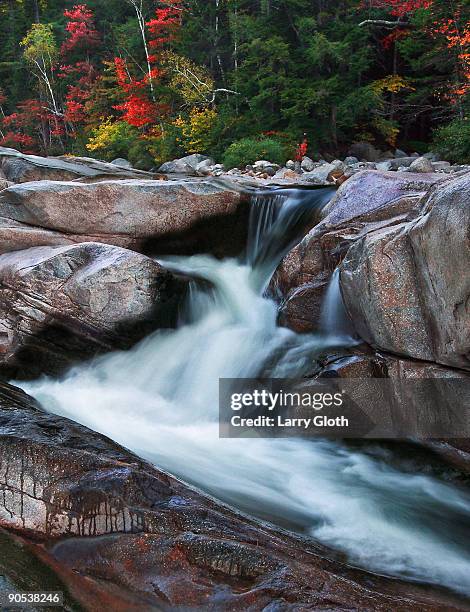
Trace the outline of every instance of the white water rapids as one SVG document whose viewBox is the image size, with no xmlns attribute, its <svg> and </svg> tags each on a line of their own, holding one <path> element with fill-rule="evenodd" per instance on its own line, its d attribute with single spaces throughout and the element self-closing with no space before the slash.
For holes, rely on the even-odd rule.
<svg viewBox="0 0 470 612">
<path fill-rule="evenodd" d="M 219 261 L 207 256 L 166 259 L 164 265 L 208 279 L 213 289 L 194 283 L 178 329 L 155 332 L 130 351 L 110 354 L 76 367 L 60 380 L 47 378 L 20 385 L 51 411 L 77 421 L 113 439 L 171 473 L 246 512 L 307 534 L 324 544 L 345 553 L 352 564 L 387 575 L 437 584 L 470 596 L 470 493 L 404 461 L 395 461 L 390 451 L 379 448 L 360 451 L 334 441 L 287 439 L 218 439 L 218 381 L 220 377 L 297 376 L 310 366 L 317 350 L 353 341 L 343 329 L 334 331 L 340 315 L 330 315 L 340 298 L 337 285 L 330 288 L 324 320 L 329 334 L 300 336 L 276 325 L 277 306 L 263 295 L 264 287 L 301 223 L 309 201 L 316 207 L 330 196 L 316 192 L 291 193 L 254 202 L 247 258 L 248 263 L 232 260 Z"/>
</svg>

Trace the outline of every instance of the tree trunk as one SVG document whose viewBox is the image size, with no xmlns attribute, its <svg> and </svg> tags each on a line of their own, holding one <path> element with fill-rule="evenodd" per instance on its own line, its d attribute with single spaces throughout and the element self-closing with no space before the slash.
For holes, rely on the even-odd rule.
<svg viewBox="0 0 470 612">
<path fill-rule="evenodd" d="M 40 15 L 39 4 L 38 0 L 33 0 L 34 15 L 34 19 L 36 23 L 40 23 Z"/>
<path fill-rule="evenodd" d="M 337 108 L 336 104 L 333 104 L 331 110 L 331 135 L 333 144 L 335 148 L 336 151 L 338 146 L 337 135 Z"/>
</svg>

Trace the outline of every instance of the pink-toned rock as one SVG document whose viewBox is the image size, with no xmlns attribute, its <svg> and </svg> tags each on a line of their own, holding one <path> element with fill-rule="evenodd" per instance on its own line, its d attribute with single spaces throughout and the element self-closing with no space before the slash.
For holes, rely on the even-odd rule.
<svg viewBox="0 0 470 612">
<path fill-rule="evenodd" d="M 332 272 L 344 257 L 352 244 L 360 238 L 372 231 L 397 224 L 418 213 L 424 195 L 438 182 L 446 179 L 440 174 L 413 175 L 392 172 L 364 171 L 356 174 L 344 183 L 324 210 L 322 221 L 308 233 L 302 241 L 288 253 L 276 271 L 271 284 L 272 293 L 281 297 L 280 323 L 299 331 L 311 331 L 316 329 L 322 300 Z"/>
<path fill-rule="evenodd" d="M 376 230 L 361 238 L 348 252 L 341 268 L 341 283 L 346 306 L 361 337 L 376 348 L 417 359 L 426 360 L 470 370 L 470 243 L 468 235 L 470 224 L 470 172 L 453 180 L 448 180 L 434 190 L 417 218 L 399 225 Z"/>
<path fill-rule="evenodd" d="M 71 421 L 42 411 L 32 399 L 12 386 L 0 384 L 0 471 L 2 475 L 0 503 L 0 525 L 5 529 L 22 534 L 33 553 L 52 569 L 79 603 L 88 611 L 104 609 L 122 612 L 164 609 L 186 609 L 219 612 L 258 611 L 276 609 L 293 612 L 300 610 L 360 610 L 364 612 L 397 612 L 457 610 L 459 600 L 432 587 L 408 584 L 355 569 L 342 562 L 327 559 L 328 552 L 309 540 L 246 517 L 195 490 L 144 461 L 105 437 Z"/>
</svg>

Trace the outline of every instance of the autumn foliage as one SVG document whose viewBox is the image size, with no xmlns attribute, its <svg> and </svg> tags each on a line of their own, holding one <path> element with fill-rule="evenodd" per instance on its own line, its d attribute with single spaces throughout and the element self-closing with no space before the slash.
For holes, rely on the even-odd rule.
<svg viewBox="0 0 470 612">
<path fill-rule="evenodd" d="M 270 2 L 207 2 L 200 0 L 114 0 L 104 3 L 45 0 L 38 3 L 39 21 L 32 23 L 26 0 L 17 0 L 11 5 L 23 11 L 21 16 L 0 3 L 0 14 L 12 43 L 0 40 L 0 49 L 4 48 L 4 66 L 16 66 L 17 73 L 4 80 L 6 69 L 1 72 L 0 109 L 0 144 L 47 154 L 73 152 L 110 156 L 114 152 L 147 160 L 148 164 L 187 152 L 206 152 L 220 157 L 233 141 L 250 139 L 258 145 L 261 135 L 287 134 L 293 154 L 304 133 L 308 136 L 298 147 L 297 158 L 323 150 L 337 156 L 353 140 L 367 140 L 383 147 L 406 146 L 406 142 L 430 140 L 434 129 L 456 123 L 468 121 L 470 82 L 470 32 L 468 2 L 461 0 L 354 0 L 338 3 L 331 0 L 278 0 Z M 410 144 L 410 150 L 420 150 L 419 144 Z"/>
<path fill-rule="evenodd" d="M 64 15 L 68 20 L 66 26 L 67 38 L 62 45 L 61 50 L 62 54 L 66 55 L 73 51 L 81 50 L 87 52 L 93 50 L 100 42 L 100 35 L 95 26 L 93 13 L 85 4 L 75 5 L 72 9 L 64 11 Z"/>
</svg>

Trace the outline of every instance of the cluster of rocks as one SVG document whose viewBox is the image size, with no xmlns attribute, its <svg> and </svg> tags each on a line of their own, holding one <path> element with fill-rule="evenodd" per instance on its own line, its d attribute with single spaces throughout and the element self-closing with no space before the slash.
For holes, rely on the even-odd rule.
<svg viewBox="0 0 470 612">
<path fill-rule="evenodd" d="M 358 172 L 369 170 L 421 173 L 453 173 L 465 170 L 470 170 L 470 166 L 454 165 L 447 161 L 441 161 L 436 153 L 427 153 L 421 156 L 417 152 L 407 155 L 404 151 L 397 149 L 393 152 L 381 152 L 368 143 L 357 143 L 350 148 L 348 156 L 344 160 L 336 159 L 329 161 L 321 159 L 315 161 L 305 156 L 301 162 L 287 161 L 284 167 L 267 160 L 260 160 L 243 168 L 234 168 L 226 170 L 222 164 L 216 164 L 213 159 L 199 154 L 192 155 L 163 164 L 158 171 L 162 173 L 196 176 L 211 176 L 220 177 L 225 175 L 232 178 L 251 178 L 279 184 L 292 183 L 290 184 L 339 185 Z"/>
<path fill-rule="evenodd" d="M 157 328 L 173 326 L 176 319 L 179 305 L 184 298 L 188 280 L 177 278 L 154 261 L 153 256 L 157 254 L 207 252 L 222 256 L 239 254 L 246 242 L 248 207 L 247 196 L 233 186 L 202 179 L 165 181 L 152 174 L 135 171 L 120 160 L 112 164 L 81 158 L 44 158 L 22 154 L 10 149 L 0 149 L 0 317 L 0 371 L 5 377 L 30 378 L 44 373 L 58 374 L 73 363 L 101 352 L 128 348 Z"/>
<path fill-rule="evenodd" d="M 271 289 L 280 299 L 280 316 L 282 323 L 298 331 L 311 331 L 317 329 L 322 299 L 333 272 L 339 265 L 341 290 L 346 308 L 360 337 L 377 350 L 415 360 L 433 363 L 470 372 L 470 344 L 469 321 L 470 285 L 467 272 L 470 266 L 470 251 L 467 231 L 470 224 L 470 171 L 451 175 L 434 173 L 416 174 L 366 171 L 358 174 L 340 188 L 324 212 L 324 217 L 284 259 L 273 277 Z"/>
<path fill-rule="evenodd" d="M 351 609 L 368 611 L 461 610 L 461 601 L 436 589 L 392 580 L 348 567 L 313 542 L 243 516 L 152 466 L 105 437 L 61 417 L 45 413 L 35 401 L 16 388 L 0 382 L 0 527 L 13 534 L 17 543 L 53 572 L 71 598 L 85 609 L 138 610 L 146 609 L 257 610 Z M 175 276 L 148 256 L 157 253 L 211 252 L 227 256 L 245 246 L 248 210 L 247 197 L 235 180 L 210 179 L 224 170 L 197 156 L 160 171 L 185 175 L 166 182 L 160 174 L 137 172 L 120 159 L 111 164 L 85 158 L 39 158 L 0 148 L 0 368 L 4 374 L 26 377 L 59 372 L 76 360 L 117 348 L 127 348 L 154 329 L 170 326 L 187 289 L 187 279 Z M 321 357 L 312 376 L 413 378 L 470 377 L 469 280 L 470 173 L 441 170 L 394 172 L 376 166 L 404 158 L 365 162 L 349 157 L 343 162 L 304 162 L 303 175 L 287 167 L 296 177 L 322 171 L 319 185 L 341 180 L 342 164 L 357 171 L 342 185 L 324 211 L 322 220 L 287 254 L 272 279 L 271 290 L 279 298 L 281 323 L 300 332 L 318 329 L 321 302 L 334 270 L 339 267 L 342 298 L 356 328 L 367 344 L 352 354 L 331 354 Z M 457 449 L 459 461 L 470 457 L 468 443 L 451 442 L 436 447 L 439 452 Z M 275 185 L 280 169 L 261 161 L 248 171 L 269 176 Z M 23 581 L 34 583 L 26 568 Z"/>
</svg>

